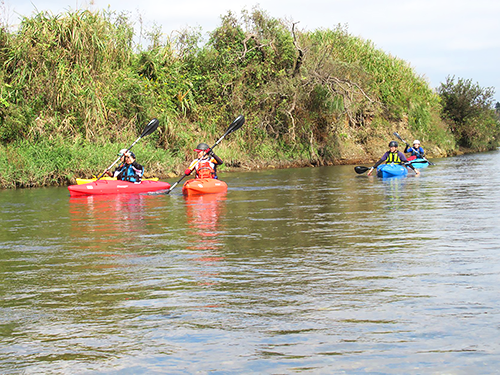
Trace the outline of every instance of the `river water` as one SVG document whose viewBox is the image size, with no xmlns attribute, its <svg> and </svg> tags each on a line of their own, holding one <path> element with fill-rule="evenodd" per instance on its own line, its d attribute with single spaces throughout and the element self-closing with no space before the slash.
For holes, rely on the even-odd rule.
<svg viewBox="0 0 500 375">
<path fill-rule="evenodd" d="M 384 180 L 354 173 L 353 166 L 341 166 L 220 174 L 230 187 L 227 194 L 184 199 L 179 186 L 169 195 L 152 195 L 70 198 L 66 187 L 0 191 L 0 374 L 162 374 L 251 373 L 274 374 L 364 374 L 488 374 L 500 369 L 500 202 L 499 151 L 433 160 L 436 165 L 422 170 L 421 176 Z"/>
</svg>

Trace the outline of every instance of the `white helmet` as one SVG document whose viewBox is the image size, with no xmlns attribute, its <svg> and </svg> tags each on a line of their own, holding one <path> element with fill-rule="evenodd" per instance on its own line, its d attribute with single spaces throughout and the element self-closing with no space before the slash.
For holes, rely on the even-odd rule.
<svg viewBox="0 0 500 375">
<path fill-rule="evenodd" d="M 126 155 L 124 154 L 129 150 L 127 149 L 121 149 L 118 154 L 120 156 Z"/>
<path fill-rule="evenodd" d="M 420 145 L 420 141 L 418 140 L 414 140 L 413 143 L 413 145 L 417 144 Z"/>
</svg>

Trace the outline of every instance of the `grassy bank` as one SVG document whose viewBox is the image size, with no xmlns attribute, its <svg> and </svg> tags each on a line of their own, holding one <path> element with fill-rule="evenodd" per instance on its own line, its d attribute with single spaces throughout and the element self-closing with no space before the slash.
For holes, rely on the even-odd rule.
<svg viewBox="0 0 500 375">
<path fill-rule="evenodd" d="M 6 147 L 0 145 L 0 161 L 5 168 L 0 175 L 0 185 L 4 188 L 29 187 L 36 187 L 50 185 L 61 185 L 74 184 L 77 177 L 90 177 L 101 174 L 117 157 L 118 149 L 130 146 L 130 144 L 112 144 L 94 145 L 83 142 L 69 142 L 62 139 L 48 141 L 41 141 L 34 144 L 28 141 L 18 141 Z M 157 148 L 149 144 L 136 145 L 133 150 L 138 154 L 139 161 L 148 167 L 146 175 L 153 175 L 163 174 L 163 164 L 175 164 L 174 160 L 168 151 Z"/>
<path fill-rule="evenodd" d="M 187 29 L 164 41 L 160 30 L 149 31 L 147 49 L 134 45 L 134 29 L 126 16 L 117 13 L 80 11 L 54 16 L 42 13 L 24 20 L 17 32 L 0 29 L 0 156 L 7 168 L 0 171 L 0 186 L 5 187 L 22 187 L 72 183 L 75 177 L 88 177 L 104 170 L 116 157 L 116 152 L 136 139 L 150 119 L 157 117 L 161 123 L 157 131 L 134 147 L 139 162 L 145 166 L 148 174 L 160 177 L 178 175 L 194 156 L 192 150 L 198 142 L 214 143 L 239 113 L 246 117 L 246 125 L 218 147 L 217 153 L 226 160 L 226 168 L 249 168 L 271 166 L 339 164 L 378 158 L 396 130 L 408 139 L 419 138 L 431 156 L 444 156 L 456 153 L 464 139 L 477 150 L 498 147 L 499 122 L 489 117 L 489 126 L 471 132 L 472 119 L 467 122 L 467 131 L 456 131 L 456 121 L 443 115 L 442 99 L 407 63 L 376 48 L 372 42 L 352 36 L 345 27 L 311 31 L 299 30 L 296 25 L 271 17 L 259 8 L 238 16 L 229 13 L 221 18 L 221 25 L 210 32 L 208 41 L 203 41 L 200 29 Z"/>
</svg>

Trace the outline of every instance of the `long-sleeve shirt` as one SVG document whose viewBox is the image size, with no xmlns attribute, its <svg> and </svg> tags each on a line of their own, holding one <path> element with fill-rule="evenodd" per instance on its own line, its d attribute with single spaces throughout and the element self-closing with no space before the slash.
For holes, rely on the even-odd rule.
<svg viewBox="0 0 500 375">
<path fill-rule="evenodd" d="M 421 146 L 416 149 L 415 148 L 408 145 L 406 145 L 404 152 L 406 153 L 410 153 L 411 156 L 422 157 L 424 156 L 424 150 Z"/>
</svg>

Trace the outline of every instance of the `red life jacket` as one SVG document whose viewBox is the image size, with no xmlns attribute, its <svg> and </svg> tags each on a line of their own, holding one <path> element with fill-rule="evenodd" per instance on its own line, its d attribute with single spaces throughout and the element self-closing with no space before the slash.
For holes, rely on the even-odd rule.
<svg viewBox="0 0 500 375">
<path fill-rule="evenodd" d="M 211 159 L 202 159 L 196 166 L 196 177 L 199 178 L 214 178 L 215 176 L 215 171 Z"/>
</svg>

